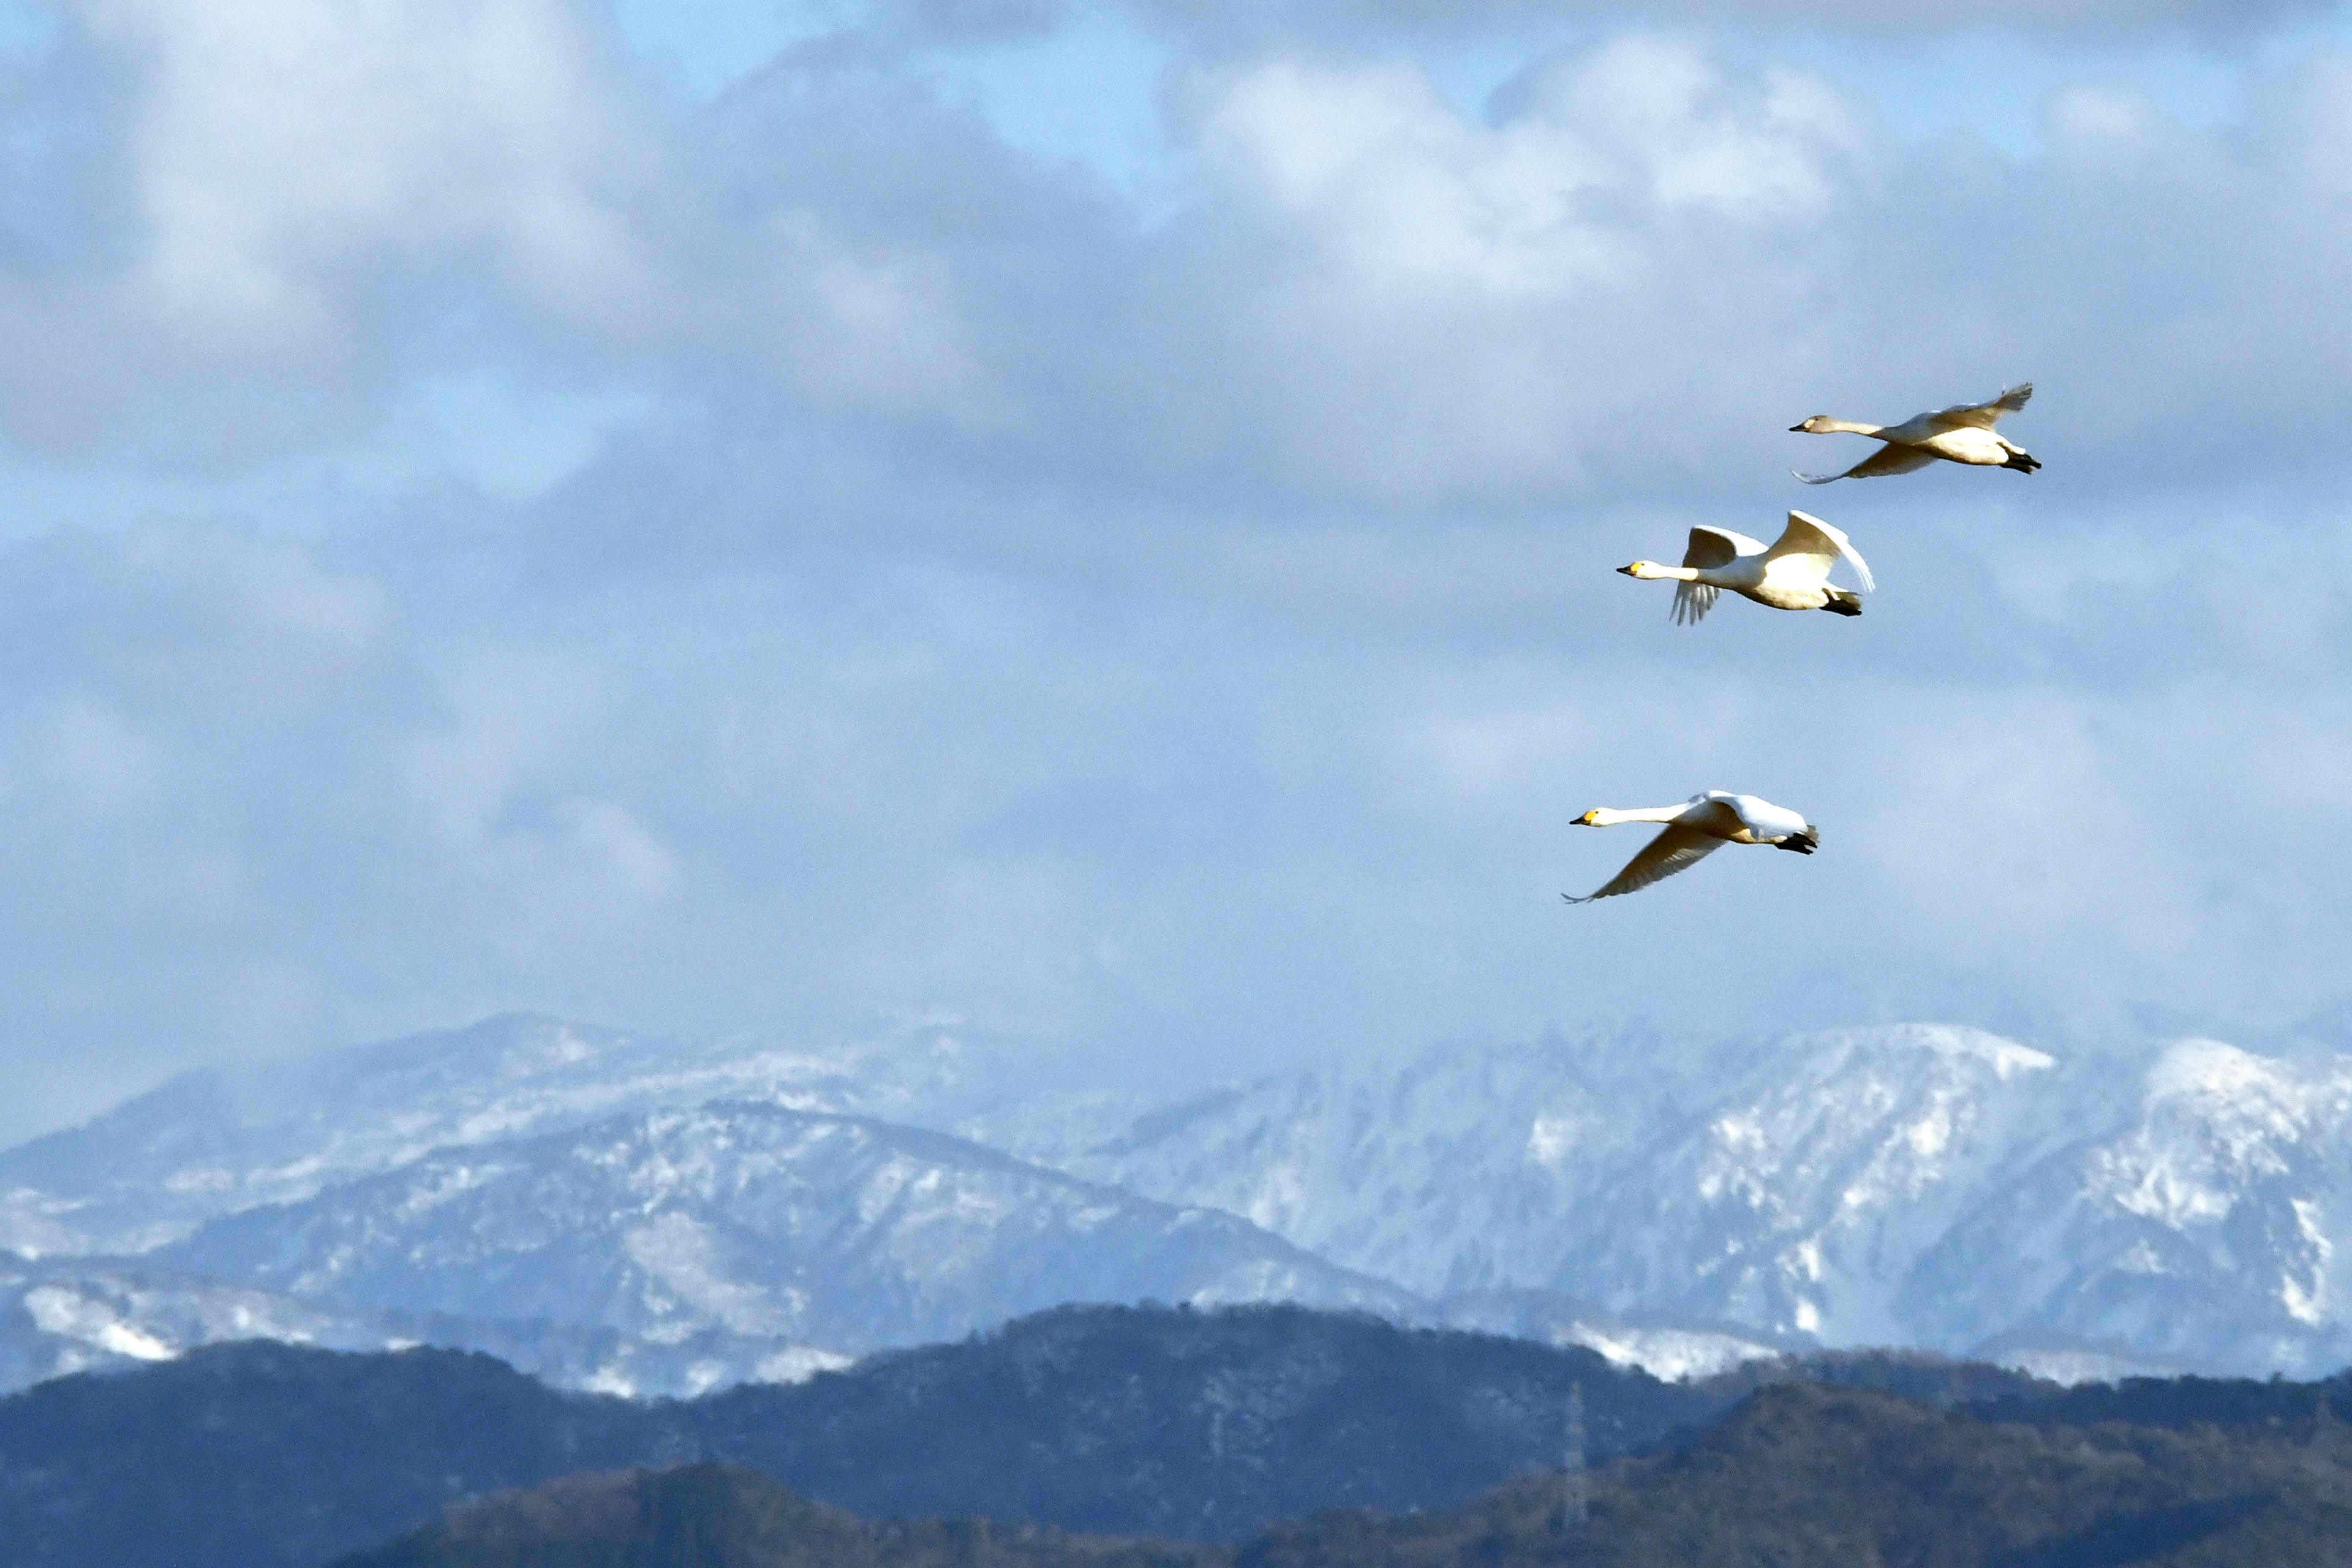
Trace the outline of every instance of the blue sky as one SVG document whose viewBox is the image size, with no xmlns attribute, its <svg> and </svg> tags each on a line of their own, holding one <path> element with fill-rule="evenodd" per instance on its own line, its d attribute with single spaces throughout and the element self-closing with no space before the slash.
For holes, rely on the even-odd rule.
<svg viewBox="0 0 2352 1568">
<path fill-rule="evenodd" d="M 1790 5 L 1783 27 L 1727 5 L 996 4 L 606 5 L 562 0 L 84 0 L 0 5 L 0 606 L 16 679 L 0 702 L 0 977 L 13 1001 L 0 1137 L 70 1121 L 165 1074 L 530 1007 L 662 1029 L 821 1034 L 946 1013 L 1154 1088 L 1330 1055 L 1631 1015 L 1739 1030 L 1930 1016 L 2104 1044 L 2187 1027 L 2257 1039 L 2342 1001 L 2344 848 L 2327 826 L 2352 748 L 2342 372 L 2352 340 L 2352 36 L 2333 5 L 1985 5 L 1958 32 L 1934 9 Z M 1696 630 L 1666 624 L 1667 594 L 1611 573 L 1705 521 L 1769 536 L 1793 505 L 1845 526 L 1883 584 L 1859 622 L 1727 606 Z M 1568 828 L 1587 805 L 1657 804 L 1713 786 L 1765 794 L 1822 824 L 1819 857 L 1727 855 L 1640 897 L 1569 911 L 1640 839 Z M 1886 420 L 2032 378 L 2039 395 L 2011 429 L 2048 464 L 2036 477 L 1954 470 L 1805 491 L 1786 476 L 1857 455 L 1785 427 L 1814 411 Z"/>
</svg>

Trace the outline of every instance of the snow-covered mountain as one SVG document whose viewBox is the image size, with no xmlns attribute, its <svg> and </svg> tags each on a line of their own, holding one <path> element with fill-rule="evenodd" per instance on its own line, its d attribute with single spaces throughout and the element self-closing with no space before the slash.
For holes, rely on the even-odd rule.
<svg viewBox="0 0 2352 1568">
<path fill-rule="evenodd" d="M 2209 1042 L 2179 1042 L 2145 1067 L 2114 1057 L 2074 1062 L 1971 1028 L 1910 1026 L 1834 1030 L 1728 1047 L 1600 1036 L 1430 1051 L 1405 1064 L 1352 1064 L 1286 1075 L 1152 1114 L 1084 1148 L 1054 1148 L 1049 1129 L 1019 1141 L 1068 1168 L 1169 1201 L 1223 1205 L 1327 1258 L 1435 1295 L 1511 1287 L 1557 1291 L 1614 1311 L 1743 1324 L 1766 1340 L 1798 1335 L 1833 1344 L 1908 1344 L 1963 1353 L 2000 1334 L 2034 1331 L 2242 1372 L 2333 1370 L 2352 1351 L 2352 1058 L 2309 1051 L 2292 1063 Z"/>
<path fill-rule="evenodd" d="M 435 1313 L 351 1311 L 138 1260 L 110 1258 L 26 1258 L 0 1252 L 0 1394 L 67 1373 L 170 1359 L 197 1346 L 239 1340 L 269 1339 L 331 1349 L 376 1352 L 423 1343 L 484 1352 L 560 1387 L 646 1396 L 693 1394 L 743 1381 L 788 1382 L 846 1363 L 847 1358 L 785 1342 L 705 1332 L 668 1342 L 644 1340 L 583 1325 L 478 1321 Z"/>
<path fill-rule="evenodd" d="M 2250 1371 L 2331 1372 L 2352 1359 L 2352 1057 L 2280 1060 L 2207 1039 L 2175 1043 L 2144 1073 L 2127 1121 L 2021 1172 L 1919 1260 L 1897 1309 L 1906 1320 L 1937 1322 L 1953 1339 L 2021 1328 L 2121 1342 L 2142 1352 L 2184 1356 Z"/>
<path fill-rule="evenodd" d="M 157 1255 L 173 1267 L 348 1310 L 436 1311 L 473 1319 L 533 1319 L 590 1324 L 658 1342 L 708 1331 L 852 1351 L 952 1338 L 1063 1301 L 1223 1302 L 1275 1299 L 1404 1315 L 1416 1305 L 1396 1287 L 1334 1267 L 1221 1210 L 1172 1207 L 1043 1169 L 951 1136 L 867 1120 L 724 1100 L 698 1108 L 638 1113 L 541 1137 L 445 1150 L 383 1174 L 340 1184 L 304 1201 L 225 1216 Z"/>
<path fill-rule="evenodd" d="M 205 1299 L 288 1336 L 402 1336 L 478 1345 L 576 1385 L 685 1390 L 748 1376 L 795 1375 L 817 1356 L 952 1334 L 1062 1300 L 1288 1299 L 1584 1344 L 1675 1374 L 1812 1343 L 1913 1345 L 1965 1354 L 1979 1347 L 2077 1367 L 2332 1368 L 2352 1354 L 2352 1060 L 2335 1034 L 2308 1033 L 2280 1056 L 2181 1041 L 2157 1055 L 2073 1057 L 1956 1026 L 1849 1028 L 1757 1042 L 1596 1030 L 1519 1044 L 1447 1045 L 1405 1059 L 1352 1061 L 1140 1109 L 1108 1089 L 1042 1093 L 1016 1047 L 948 1027 L 915 1027 L 805 1048 L 755 1041 L 678 1042 L 526 1017 L 336 1054 L 294 1068 L 179 1079 L 83 1127 L 0 1153 L 0 1239 L 44 1268 L 121 1253 L 233 1293 Z M 142 1327 L 171 1314 L 152 1304 L 89 1318 L 71 1342 L 102 1354 L 102 1320 L 175 1347 L 213 1331 Z"/>
<path fill-rule="evenodd" d="M 1406 1063 L 1298 1072 L 1152 1116 L 1090 1149 L 1059 1152 L 1066 1167 L 1164 1199 L 1223 1206 L 1321 1254 L 1433 1296 L 1507 1286 L 1554 1289 L 1613 1309 L 1674 1312 L 1850 1342 L 1900 1335 L 1889 1304 L 1916 1253 L 2064 1133 L 2068 1087 L 2050 1056 L 1971 1029 L 1914 1026 L 1833 1031 L 1768 1043 L 1675 1049 L 1651 1038 L 1600 1036 L 1434 1050 Z"/>
<path fill-rule="evenodd" d="M 338 1182 L 393 1169 L 437 1150 L 515 1140 L 630 1112 L 738 1099 L 937 1125 L 983 1110 L 1023 1087 L 986 1039 L 947 1026 L 913 1026 L 866 1039 L 791 1048 L 744 1037 L 702 1042 L 645 1036 L 529 1015 L 504 1015 L 460 1030 L 436 1032 L 238 1072 L 188 1072 L 89 1122 L 0 1152 L 0 1245 L 26 1254 L 142 1252 L 189 1234 L 208 1219 L 263 1205 L 302 1200 Z"/>
</svg>

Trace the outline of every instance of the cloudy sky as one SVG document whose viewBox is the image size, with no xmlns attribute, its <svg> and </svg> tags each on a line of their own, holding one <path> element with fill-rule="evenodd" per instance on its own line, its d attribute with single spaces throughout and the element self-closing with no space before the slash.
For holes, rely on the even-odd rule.
<svg viewBox="0 0 2352 1568">
<path fill-rule="evenodd" d="M 525 1006 L 670 1031 L 824 1032 L 943 1013 L 1079 1055 L 1104 1077 L 1157 1085 L 1328 1056 L 1636 1015 L 1714 1030 L 1941 1016 L 2056 1037 L 2197 1027 L 2246 1039 L 2352 997 L 2340 801 L 2351 769 L 2352 16 L 2329 4 L 2002 0 L 1951 6 L 1683 4 L 966 0 L 0 0 L 0 1138 L 62 1123 L 191 1063 L 248 1061 Z M 1859 621 L 1727 605 L 1696 630 L 1667 623 L 1668 590 L 1612 574 L 1704 521 L 1768 536 L 1800 504 L 1848 529 L 1882 584 Z M 1640 897 L 1569 910 L 1642 842 L 1569 826 L 1586 806 L 1669 802 L 1713 786 L 1763 794 L 1821 825 L 1818 857 L 1730 853 Z M 1863 443 L 1785 433 L 1812 412 L 1888 421 L 2032 378 L 2038 396 L 2007 429 L 2048 464 L 2039 476 L 1953 468 L 1806 491 L 1787 472 L 1853 461 Z"/>
</svg>

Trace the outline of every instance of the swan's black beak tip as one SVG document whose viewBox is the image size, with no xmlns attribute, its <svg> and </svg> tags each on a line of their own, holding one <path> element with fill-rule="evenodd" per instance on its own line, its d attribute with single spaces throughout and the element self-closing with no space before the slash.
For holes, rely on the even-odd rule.
<svg viewBox="0 0 2352 1568">
<path fill-rule="evenodd" d="M 1804 424 L 1801 422 L 1789 427 L 1790 433 L 1801 433 L 1804 429 Z"/>
</svg>

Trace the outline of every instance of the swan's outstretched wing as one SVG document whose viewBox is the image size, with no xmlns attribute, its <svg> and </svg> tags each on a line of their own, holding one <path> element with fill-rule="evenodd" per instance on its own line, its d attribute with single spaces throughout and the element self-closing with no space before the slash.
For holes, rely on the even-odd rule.
<svg viewBox="0 0 2352 1568">
<path fill-rule="evenodd" d="M 1935 411 L 1926 416 L 1938 430 L 1969 426 L 1990 428 L 2000 416 L 2021 409 L 2030 399 L 2032 392 L 2032 383 L 2024 383 L 2009 388 L 1995 399 L 1979 405 L 1959 405 Z"/>
<path fill-rule="evenodd" d="M 1867 564 L 1841 530 L 1802 511 L 1790 510 L 1783 534 L 1767 552 L 1767 560 L 1795 556 L 1817 559 L 1824 580 L 1837 559 L 1843 557 L 1853 564 L 1863 591 L 1874 591 L 1874 583 Z"/>
<path fill-rule="evenodd" d="M 1790 470 L 1801 481 L 1810 484 L 1823 484 L 1842 479 L 1880 477 L 1908 472 L 1936 460 L 1934 454 L 1910 446 L 1890 444 L 1852 468 L 1838 474 L 1816 476 Z"/>
<path fill-rule="evenodd" d="M 1728 565 L 1742 555 L 1762 553 L 1766 547 L 1759 542 L 1733 531 L 1702 525 L 1691 528 L 1683 566 L 1696 568 L 1716 568 Z"/>
<path fill-rule="evenodd" d="M 1764 553 L 1766 547 L 1759 542 L 1734 531 L 1702 525 L 1691 528 L 1683 565 L 1691 568 L 1719 568 L 1732 563 L 1741 557 Z M 1696 624 L 1715 605 L 1719 590 L 1713 585 L 1685 581 L 1678 584 L 1672 610 L 1675 625 Z"/>
<path fill-rule="evenodd" d="M 1716 586 L 1689 581 L 1677 583 L 1672 608 L 1672 619 L 1675 625 L 1695 625 L 1713 608 L 1720 592 Z"/>
<path fill-rule="evenodd" d="M 1676 821 L 1669 825 L 1606 884 L 1589 896 L 1580 899 L 1564 895 L 1571 904 L 1636 891 L 1693 865 L 1717 847 L 1724 840 Z"/>
</svg>

